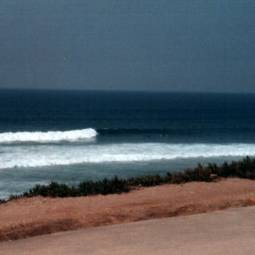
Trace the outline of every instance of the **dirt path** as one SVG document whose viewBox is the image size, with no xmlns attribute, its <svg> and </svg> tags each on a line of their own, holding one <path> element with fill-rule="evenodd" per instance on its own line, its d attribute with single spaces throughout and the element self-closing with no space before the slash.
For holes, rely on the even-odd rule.
<svg viewBox="0 0 255 255">
<path fill-rule="evenodd" d="M 254 254 L 255 246 L 255 207 L 238 208 L 204 214 L 199 214 L 195 215 L 144 221 L 133 223 L 87 229 L 60 233 L 11 242 L 0 243 L 0 255 L 82 255 L 86 254 L 95 255 L 169 255 L 224 255 L 228 254 L 235 255 L 247 255 Z"/>
<path fill-rule="evenodd" d="M 0 205 L 0 240 L 16 239 L 66 230 L 71 230 L 88 227 L 131 222 L 141 220 L 206 212 L 231 207 L 235 207 L 251 205 L 255 205 L 255 181 L 235 179 L 228 179 L 213 183 L 189 183 L 182 185 L 166 185 L 133 191 L 127 194 L 102 196 L 56 199 L 39 197 L 14 201 Z"/>
</svg>

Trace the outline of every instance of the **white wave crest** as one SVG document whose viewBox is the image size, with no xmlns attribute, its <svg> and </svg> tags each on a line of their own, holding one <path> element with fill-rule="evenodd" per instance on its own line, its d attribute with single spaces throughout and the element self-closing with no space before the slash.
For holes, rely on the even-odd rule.
<svg viewBox="0 0 255 255">
<path fill-rule="evenodd" d="M 94 138 L 97 134 L 96 130 L 91 128 L 87 128 L 88 129 L 77 130 L 63 131 L 59 131 L 37 132 L 12 132 L 0 133 L 0 144 L 11 144 L 16 143 L 14 144 L 25 143 L 54 143 L 66 141 L 69 142 L 73 142 L 85 140 Z"/>
<path fill-rule="evenodd" d="M 40 167 L 60 165 L 58 166 L 77 164 L 95 163 L 116 162 L 138 162 L 164 160 L 186 159 L 193 158 L 235 157 L 255 156 L 255 144 L 230 144 L 226 145 L 214 144 L 175 144 L 153 143 L 142 143 L 132 144 L 125 143 L 121 144 L 111 144 L 97 145 L 93 144 L 77 146 L 70 145 L 68 146 L 54 146 L 50 145 L 34 146 L 22 146 L 22 145 L 11 147 L 2 147 L 0 155 L 0 168 L 3 169 L 18 167 Z"/>
</svg>

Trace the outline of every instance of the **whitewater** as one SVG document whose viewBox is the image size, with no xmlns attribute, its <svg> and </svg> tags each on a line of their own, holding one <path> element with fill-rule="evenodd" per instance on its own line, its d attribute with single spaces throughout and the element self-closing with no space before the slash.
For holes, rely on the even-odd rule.
<svg viewBox="0 0 255 255">
<path fill-rule="evenodd" d="M 51 166 L 65 166 L 79 164 L 86 164 L 119 163 L 124 163 L 147 162 L 167 160 L 171 161 L 178 159 L 192 159 L 222 157 L 234 157 L 255 156 L 255 144 L 200 144 L 202 143 L 192 144 L 150 143 L 113 143 L 109 144 L 85 143 L 74 143 L 80 140 L 80 138 L 72 141 L 76 141 L 71 143 L 69 138 L 68 143 L 63 144 L 41 144 L 42 136 L 41 136 L 38 144 L 7 146 L 1 146 L 0 155 L 0 160 L 1 164 L 0 169 L 23 168 L 48 167 Z M 54 142 L 56 141 L 54 137 Z"/>
<path fill-rule="evenodd" d="M 91 128 L 87 128 L 87 129 L 78 130 L 62 131 L 58 131 L 36 132 L 8 132 L 0 133 L 0 144 L 27 143 L 53 143 L 66 141 L 67 142 L 76 142 L 83 141 L 89 139 L 91 139 L 97 136 L 97 134 L 96 130 Z"/>
</svg>

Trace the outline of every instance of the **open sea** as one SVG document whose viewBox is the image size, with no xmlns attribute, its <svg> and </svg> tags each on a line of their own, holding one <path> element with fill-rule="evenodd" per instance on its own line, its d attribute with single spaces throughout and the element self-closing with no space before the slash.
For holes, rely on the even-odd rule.
<svg viewBox="0 0 255 255">
<path fill-rule="evenodd" d="M 39 91 L 25 90 L 0 90 L 0 198 L 6 198 L 11 194 L 16 194 L 26 191 L 37 183 L 45 184 L 51 181 L 74 184 L 84 180 L 92 179 L 109 178 L 115 175 L 123 177 L 158 173 L 162 174 L 168 171 L 177 171 L 194 166 L 199 162 L 203 163 L 212 162 L 220 163 L 227 160 L 239 159 L 247 155 L 255 156 L 255 95 L 225 94 L 161 93 L 126 92 Z"/>
</svg>

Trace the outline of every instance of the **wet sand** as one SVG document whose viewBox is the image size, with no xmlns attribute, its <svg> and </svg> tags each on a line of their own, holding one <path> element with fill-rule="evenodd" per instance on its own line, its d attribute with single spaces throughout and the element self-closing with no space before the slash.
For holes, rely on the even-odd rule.
<svg viewBox="0 0 255 255">
<path fill-rule="evenodd" d="M 196 182 L 179 185 L 165 185 L 149 188 L 142 188 L 126 194 L 116 195 L 83 197 L 73 198 L 48 198 L 36 197 L 16 200 L 0 205 L 0 241 L 13 239 L 12 240 L 62 231 L 106 225 L 124 223 L 157 218 L 203 213 L 231 207 L 238 207 L 255 205 L 255 181 L 239 179 L 227 179 L 212 183 Z"/>
</svg>

